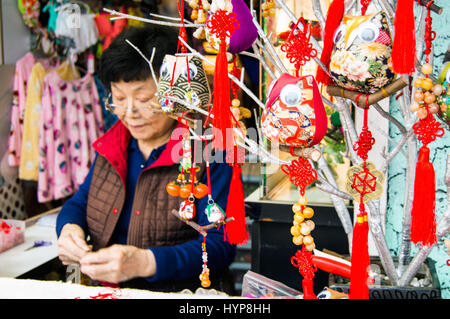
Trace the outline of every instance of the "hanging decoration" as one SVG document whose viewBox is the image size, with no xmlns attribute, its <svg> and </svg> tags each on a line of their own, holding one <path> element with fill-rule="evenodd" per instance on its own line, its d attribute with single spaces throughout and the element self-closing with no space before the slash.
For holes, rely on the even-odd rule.
<svg viewBox="0 0 450 319">
<path fill-rule="evenodd" d="M 198 108 L 206 110 L 208 106 L 210 94 L 210 89 L 208 80 L 201 59 L 195 56 L 182 56 L 166 55 L 161 66 L 157 92 L 158 100 L 163 110 L 168 113 L 182 113 L 195 112 L 182 104 L 170 100 L 170 96 L 179 100 L 184 101 Z"/>
<path fill-rule="evenodd" d="M 207 288 L 211 285 L 211 282 L 209 276 L 210 270 L 207 265 L 208 257 L 208 255 L 206 249 L 206 235 L 204 235 L 202 245 L 202 260 L 203 262 L 202 267 L 202 271 L 199 277 L 201 282 L 202 287 Z"/>
<path fill-rule="evenodd" d="M 310 41 L 311 35 L 311 24 L 303 19 L 303 17 L 301 17 L 294 26 L 291 31 L 289 35 L 285 41 L 281 46 L 281 51 L 286 52 L 286 58 L 290 60 L 288 61 L 293 64 L 296 70 L 296 76 L 299 77 L 299 69 L 303 66 L 309 61 L 317 56 L 317 50 L 315 49 Z M 302 23 L 303 31 L 301 31 L 297 28 L 300 22 Z"/>
<path fill-rule="evenodd" d="M 261 118 L 261 130 L 266 137 L 273 142 L 277 142 L 280 144 L 297 147 L 309 147 L 319 143 L 326 133 L 327 125 L 327 118 L 325 110 L 317 84 L 312 76 L 295 77 L 289 74 L 283 74 L 274 84 L 269 94 L 265 109 Z"/>
<path fill-rule="evenodd" d="M 434 167 L 430 161 L 430 150 L 427 145 L 432 142 L 438 137 L 442 137 L 445 131 L 440 124 L 435 118 L 434 114 L 438 113 L 439 107 L 436 103 L 436 98 L 442 94 L 442 86 L 434 85 L 430 75 L 432 72 L 432 66 L 429 62 L 429 56 L 432 50 L 432 42 L 435 37 L 435 33 L 432 29 L 432 22 L 429 5 L 434 2 L 430 1 L 427 7 L 427 13 L 425 29 L 425 63 L 422 67 L 422 71 L 426 76 L 423 78 L 419 78 L 414 82 L 414 86 L 418 88 L 414 95 L 414 99 L 410 109 L 418 115 L 419 121 L 413 125 L 413 128 L 418 140 L 422 142 L 416 166 L 414 189 L 414 197 L 412 205 L 411 218 L 410 239 L 416 245 L 420 243 L 424 246 L 430 246 L 436 243 L 435 192 L 436 192 Z"/>
<path fill-rule="evenodd" d="M 382 185 L 384 181 L 384 176 L 380 171 L 376 170 L 374 165 L 367 161 L 369 152 L 376 141 L 372 136 L 371 132 L 368 128 L 368 113 L 369 109 L 368 106 L 364 109 L 364 119 L 362 131 L 357 141 L 353 147 L 354 150 L 363 161 L 361 165 L 352 167 L 348 171 L 347 176 L 346 191 L 354 197 L 355 202 L 359 202 L 359 213 L 357 214 L 356 221 L 353 231 L 351 262 L 351 271 L 350 294 L 350 299 L 368 299 L 369 295 L 368 285 L 367 281 L 368 277 L 368 269 L 370 262 L 370 258 L 368 250 L 368 235 L 369 229 L 367 213 L 365 209 L 365 203 L 372 199 L 379 197 L 382 193 Z"/>
<path fill-rule="evenodd" d="M 303 246 L 302 250 L 298 250 L 295 255 L 291 259 L 291 264 L 295 267 L 299 268 L 299 272 L 303 277 L 302 285 L 303 291 L 303 299 L 317 299 L 317 297 L 313 291 L 313 279 L 315 276 L 315 272 L 317 271 L 317 267 L 313 263 L 312 257 L 312 253 L 306 250 L 305 246 Z"/>
<path fill-rule="evenodd" d="M 166 55 L 161 66 L 157 92 L 158 100 L 164 112 L 171 113 L 177 113 L 190 112 L 191 110 L 185 106 L 170 99 L 174 97 L 178 99 L 186 102 L 196 107 L 206 109 L 209 101 L 210 92 L 209 85 L 203 66 L 202 61 L 198 57 L 178 54 L 187 54 L 187 48 L 183 42 L 179 39 L 177 48 L 177 56 Z M 184 23 L 184 1 L 177 0 L 178 8 L 182 25 L 179 32 L 179 37 L 187 44 L 187 35 Z"/>
<path fill-rule="evenodd" d="M 232 6 L 230 1 L 224 2 L 223 8 L 218 6 L 214 0 L 211 7 L 213 13 L 209 17 L 206 24 L 208 29 L 209 34 L 213 35 L 218 39 L 219 47 L 219 51 L 216 58 L 216 62 L 214 74 L 214 93 L 212 112 L 214 114 L 213 123 L 213 133 L 215 137 L 213 143 L 214 149 L 224 150 L 228 150 L 232 148 L 233 143 L 232 138 L 227 136 L 231 131 L 230 91 L 230 84 L 228 76 L 228 63 L 226 54 L 230 37 L 239 26 L 239 22 L 236 19 L 236 14 L 232 12 Z"/>
</svg>

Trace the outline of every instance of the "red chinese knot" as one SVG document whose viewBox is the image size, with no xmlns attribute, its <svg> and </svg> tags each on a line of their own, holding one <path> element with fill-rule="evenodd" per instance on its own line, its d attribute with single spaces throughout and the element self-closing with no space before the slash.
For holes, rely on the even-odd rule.
<svg viewBox="0 0 450 319">
<path fill-rule="evenodd" d="M 303 157 L 299 157 L 297 160 L 293 160 L 290 165 L 285 164 L 281 165 L 281 169 L 284 173 L 288 175 L 291 182 L 296 186 L 300 188 L 300 192 L 302 196 L 305 194 L 305 188 L 317 179 L 317 172 L 313 169 L 311 165 L 307 159 Z"/>
<path fill-rule="evenodd" d="M 310 42 L 311 32 L 311 27 L 310 23 L 308 23 L 301 17 L 290 33 L 285 43 L 281 45 L 281 51 L 286 52 L 286 58 L 292 63 L 297 70 L 304 65 L 313 58 L 317 56 L 317 51 Z M 300 31 L 297 27 L 301 21 L 303 25 L 303 31 Z"/>
<path fill-rule="evenodd" d="M 295 267 L 299 268 L 299 271 L 301 275 L 302 275 L 304 279 L 311 280 L 313 279 L 317 270 L 317 268 L 313 263 L 312 257 L 312 253 L 311 252 L 306 250 L 305 246 L 303 246 L 301 251 L 299 250 L 298 249 L 295 255 L 291 257 L 291 264 Z"/>
<path fill-rule="evenodd" d="M 357 142 L 355 144 L 353 148 L 357 153 L 357 155 L 362 159 L 366 161 L 368 157 L 368 153 L 372 148 L 375 142 L 375 140 L 372 136 L 370 130 L 368 130 L 367 126 L 364 126 L 360 135 Z"/>
<path fill-rule="evenodd" d="M 207 26 L 209 29 L 211 34 L 216 34 L 217 38 L 218 38 L 222 41 L 224 41 L 226 37 L 231 37 L 235 30 L 239 28 L 240 25 L 239 22 L 236 18 L 236 14 L 233 12 L 229 12 L 225 10 L 219 9 L 210 18 L 207 22 Z"/>
<path fill-rule="evenodd" d="M 421 120 L 413 125 L 414 132 L 417 136 L 418 140 L 422 142 L 424 146 L 432 142 L 438 137 L 442 137 L 444 134 L 444 130 L 441 126 L 439 122 L 438 122 L 431 113 L 425 119 Z"/>
</svg>

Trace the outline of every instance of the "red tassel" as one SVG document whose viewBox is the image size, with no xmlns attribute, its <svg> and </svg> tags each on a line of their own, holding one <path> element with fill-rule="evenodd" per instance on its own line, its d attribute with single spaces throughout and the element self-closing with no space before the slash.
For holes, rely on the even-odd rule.
<svg viewBox="0 0 450 319">
<path fill-rule="evenodd" d="M 231 130 L 232 126 L 231 121 L 231 114 L 230 85 L 228 75 L 228 64 L 226 52 L 226 41 L 222 40 L 219 46 L 219 51 L 216 58 L 216 63 L 214 75 L 214 91 L 213 110 L 214 114 L 213 125 L 213 133 L 215 137 L 213 144 L 216 149 L 225 150 L 227 149 L 231 142 L 232 138 L 228 137 L 227 134 L 232 134 Z"/>
<path fill-rule="evenodd" d="M 305 277 L 302 281 L 302 285 L 303 299 L 317 299 L 317 296 L 314 294 L 313 289 L 313 280 L 311 279 L 305 279 Z"/>
<path fill-rule="evenodd" d="M 414 72 L 415 68 L 416 51 L 415 28 L 414 5 L 414 0 L 398 0 L 395 15 L 395 33 L 391 58 L 392 58 L 392 64 L 394 72 L 400 74 L 410 74 Z"/>
<path fill-rule="evenodd" d="M 339 27 L 344 14 L 345 9 L 345 5 L 344 0 L 334 0 L 330 5 L 327 15 L 326 24 L 324 30 L 324 37 L 323 35 L 324 43 L 323 48 L 320 60 L 328 69 L 329 65 L 334 44 L 333 38 L 335 30 Z M 318 66 L 316 76 L 316 81 L 323 84 L 328 85 L 332 83 L 332 81 L 327 74 L 320 66 Z"/>
<path fill-rule="evenodd" d="M 351 278 L 349 295 L 350 299 L 369 299 L 369 291 L 367 282 L 368 280 L 368 268 L 370 264 L 370 257 L 368 251 L 368 231 L 369 229 L 367 219 L 366 221 L 367 216 L 364 212 L 363 214 L 358 214 L 357 221 L 354 228 L 353 233 L 351 263 Z"/>
<path fill-rule="evenodd" d="M 245 211 L 244 192 L 241 175 L 241 168 L 239 164 L 235 163 L 233 167 L 232 179 L 231 181 L 228 198 L 226 212 L 226 218 L 234 217 L 234 221 L 231 221 L 226 224 L 226 234 L 228 242 L 238 245 L 247 243 L 249 236 L 247 226 L 245 219 Z"/>
<path fill-rule="evenodd" d="M 416 171 L 414 189 L 414 197 L 412 205 L 411 217 L 410 238 L 412 242 L 416 245 L 421 242 L 425 246 L 429 246 L 437 243 L 436 234 L 435 203 L 435 172 L 432 163 L 430 163 L 429 158 L 430 151 L 428 147 L 422 146 L 419 151 L 419 157 L 416 166 Z"/>
</svg>

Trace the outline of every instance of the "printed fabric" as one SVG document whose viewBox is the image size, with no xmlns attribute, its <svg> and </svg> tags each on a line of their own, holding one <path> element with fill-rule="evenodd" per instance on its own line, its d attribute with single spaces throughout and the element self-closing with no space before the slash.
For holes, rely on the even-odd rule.
<svg viewBox="0 0 450 319">
<path fill-rule="evenodd" d="M 44 79 L 42 102 L 43 107 L 41 117 L 39 135 L 39 154 L 38 159 L 39 163 L 38 180 L 38 202 L 45 202 L 60 199 L 73 194 L 84 180 L 95 157 L 95 152 L 91 145 L 103 132 L 103 124 L 102 113 L 97 90 L 93 76 L 88 73 L 83 78 L 72 81 L 63 81 L 56 71 L 52 71 Z"/>
<path fill-rule="evenodd" d="M 22 128 L 24 112 L 26 103 L 27 83 L 36 59 L 31 52 L 30 52 L 16 62 L 13 89 L 13 98 L 11 112 L 11 124 L 8 142 L 8 165 L 14 167 L 19 166 L 20 162 L 20 157 L 22 137 Z"/>
<path fill-rule="evenodd" d="M 37 181 L 38 179 L 39 129 L 42 107 L 41 101 L 44 78 L 51 70 L 47 69 L 39 62 L 34 65 L 28 82 L 26 104 L 24 114 L 21 151 L 19 171 L 19 178 L 25 180 L 30 180 Z M 71 81 L 80 77 L 79 73 L 70 66 L 69 62 L 64 62 L 56 70 L 61 78 L 66 81 Z"/>
</svg>

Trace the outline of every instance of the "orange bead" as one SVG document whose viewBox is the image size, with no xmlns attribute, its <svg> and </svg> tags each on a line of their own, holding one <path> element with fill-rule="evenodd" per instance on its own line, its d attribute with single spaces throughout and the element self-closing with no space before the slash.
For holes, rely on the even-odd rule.
<svg viewBox="0 0 450 319">
<path fill-rule="evenodd" d="M 292 211 L 295 213 L 297 213 L 301 211 L 302 205 L 301 205 L 298 203 L 294 204 L 292 207 Z"/>
<path fill-rule="evenodd" d="M 174 183 L 176 182 L 169 182 L 166 187 L 166 191 L 167 191 L 169 195 L 176 197 L 180 195 L 180 186 L 176 184 Z"/>
<path fill-rule="evenodd" d="M 418 102 L 414 101 L 413 101 L 410 106 L 410 110 L 413 112 L 415 112 L 420 108 L 420 104 Z"/>
<path fill-rule="evenodd" d="M 309 220 L 305 221 L 305 223 L 311 230 L 312 232 L 315 228 L 315 224 L 312 220 Z"/>
<path fill-rule="evenodd" d="M 308 235 L 303 238 L 303 243 L 306 245 L 310 245 L 314 243 L 314 240 L 312 236 Z"/>
<path fill-rule="evenodd" d="M 293 237 L 292 241 L 293 241 L 294 244 L 299 246 L 303 244 L 303 236 L 299 235 L 300 236 Z"/>
<path fill-rule="evenodd" d="M 314 213 L 313 209 L 309 207 L 305 207 L 303 211 L 303 214 L 305 218 L 312 218 L 314 214 Z"/>
<path fill-rule="evenodd" d="M 436 98 L 434 94 L 429 94 L 424 97 L 424 101 L 426 104 L 430 104 L 434 102 L 435 102 Z"/>
<path fill-rule="evenodd" d="M 202 184 L 197 185 L 194 189 L 194 196 L 199 199 L 207 195 L 209 190 L 208 186 L 204 184 L 200 183 Z"/>
<path fill-rule="evenodd" d="M 315 248 L 315 244 L 313 243 L 310 245 L 305 245 L 306 250 L 312 252 Z"/>
<path fill-rule="evenodd" d="M 296 213 L 294 216 L 294 221 L 295 221 L 300 224 L 301 223 L 304 221 L 304 218 L 303 214 L 300 213 Z"/>
<path fill-rule="evenodd" d="M 307 198 L 305 196 L 301 196 L 300 198 L 299 196 L 298 203 L 299 204 L 303 206 L 305 206 L 307 203 Z"/>
<path fill-rule="evenodd" d="M 300 232 L 300 228 L 301 230 L 300 226 L 296 225 L 295 225 L 291 227 L 290 231 L 292 235 L 292 236 L 296 237 L 300 235 L 301 234 Z"/>
<path fill-rule="evenodd" d="M 417 102 L 423 101 L 424 97 L 424 94 L 422 90 L 417 90 L 414 95 L 414 100 Z"/>
<path fill-rule="evenodd" d="M 301 234 L 305 236 L 309 235 L 311 231 L 311 228 L 304 223 L 301 227 L 300 230 Z"/>
<path fill-rule="evenodd" d="M 424 74 L 427 75 L 431 74 L 433 69 L 432 65 L 428 63 L 427 63 L 423 65 L 421 69 Z"/>
<path fill-rule="evenodd" d="M 416 116 L 420 119 L 425 119 L 427 117 L 428 113 L 426 109 L 422 107 L 422 108 L 419 109 L 416 114 L 418 115 Z"/>
<path fill-rule="evenodd" d="M 191 184 L 187 184 L 183 185 L 180 189 L 180 197 L 184 198 L 184 199 L 188 198 L 191 194 Z"/>
</svg>

